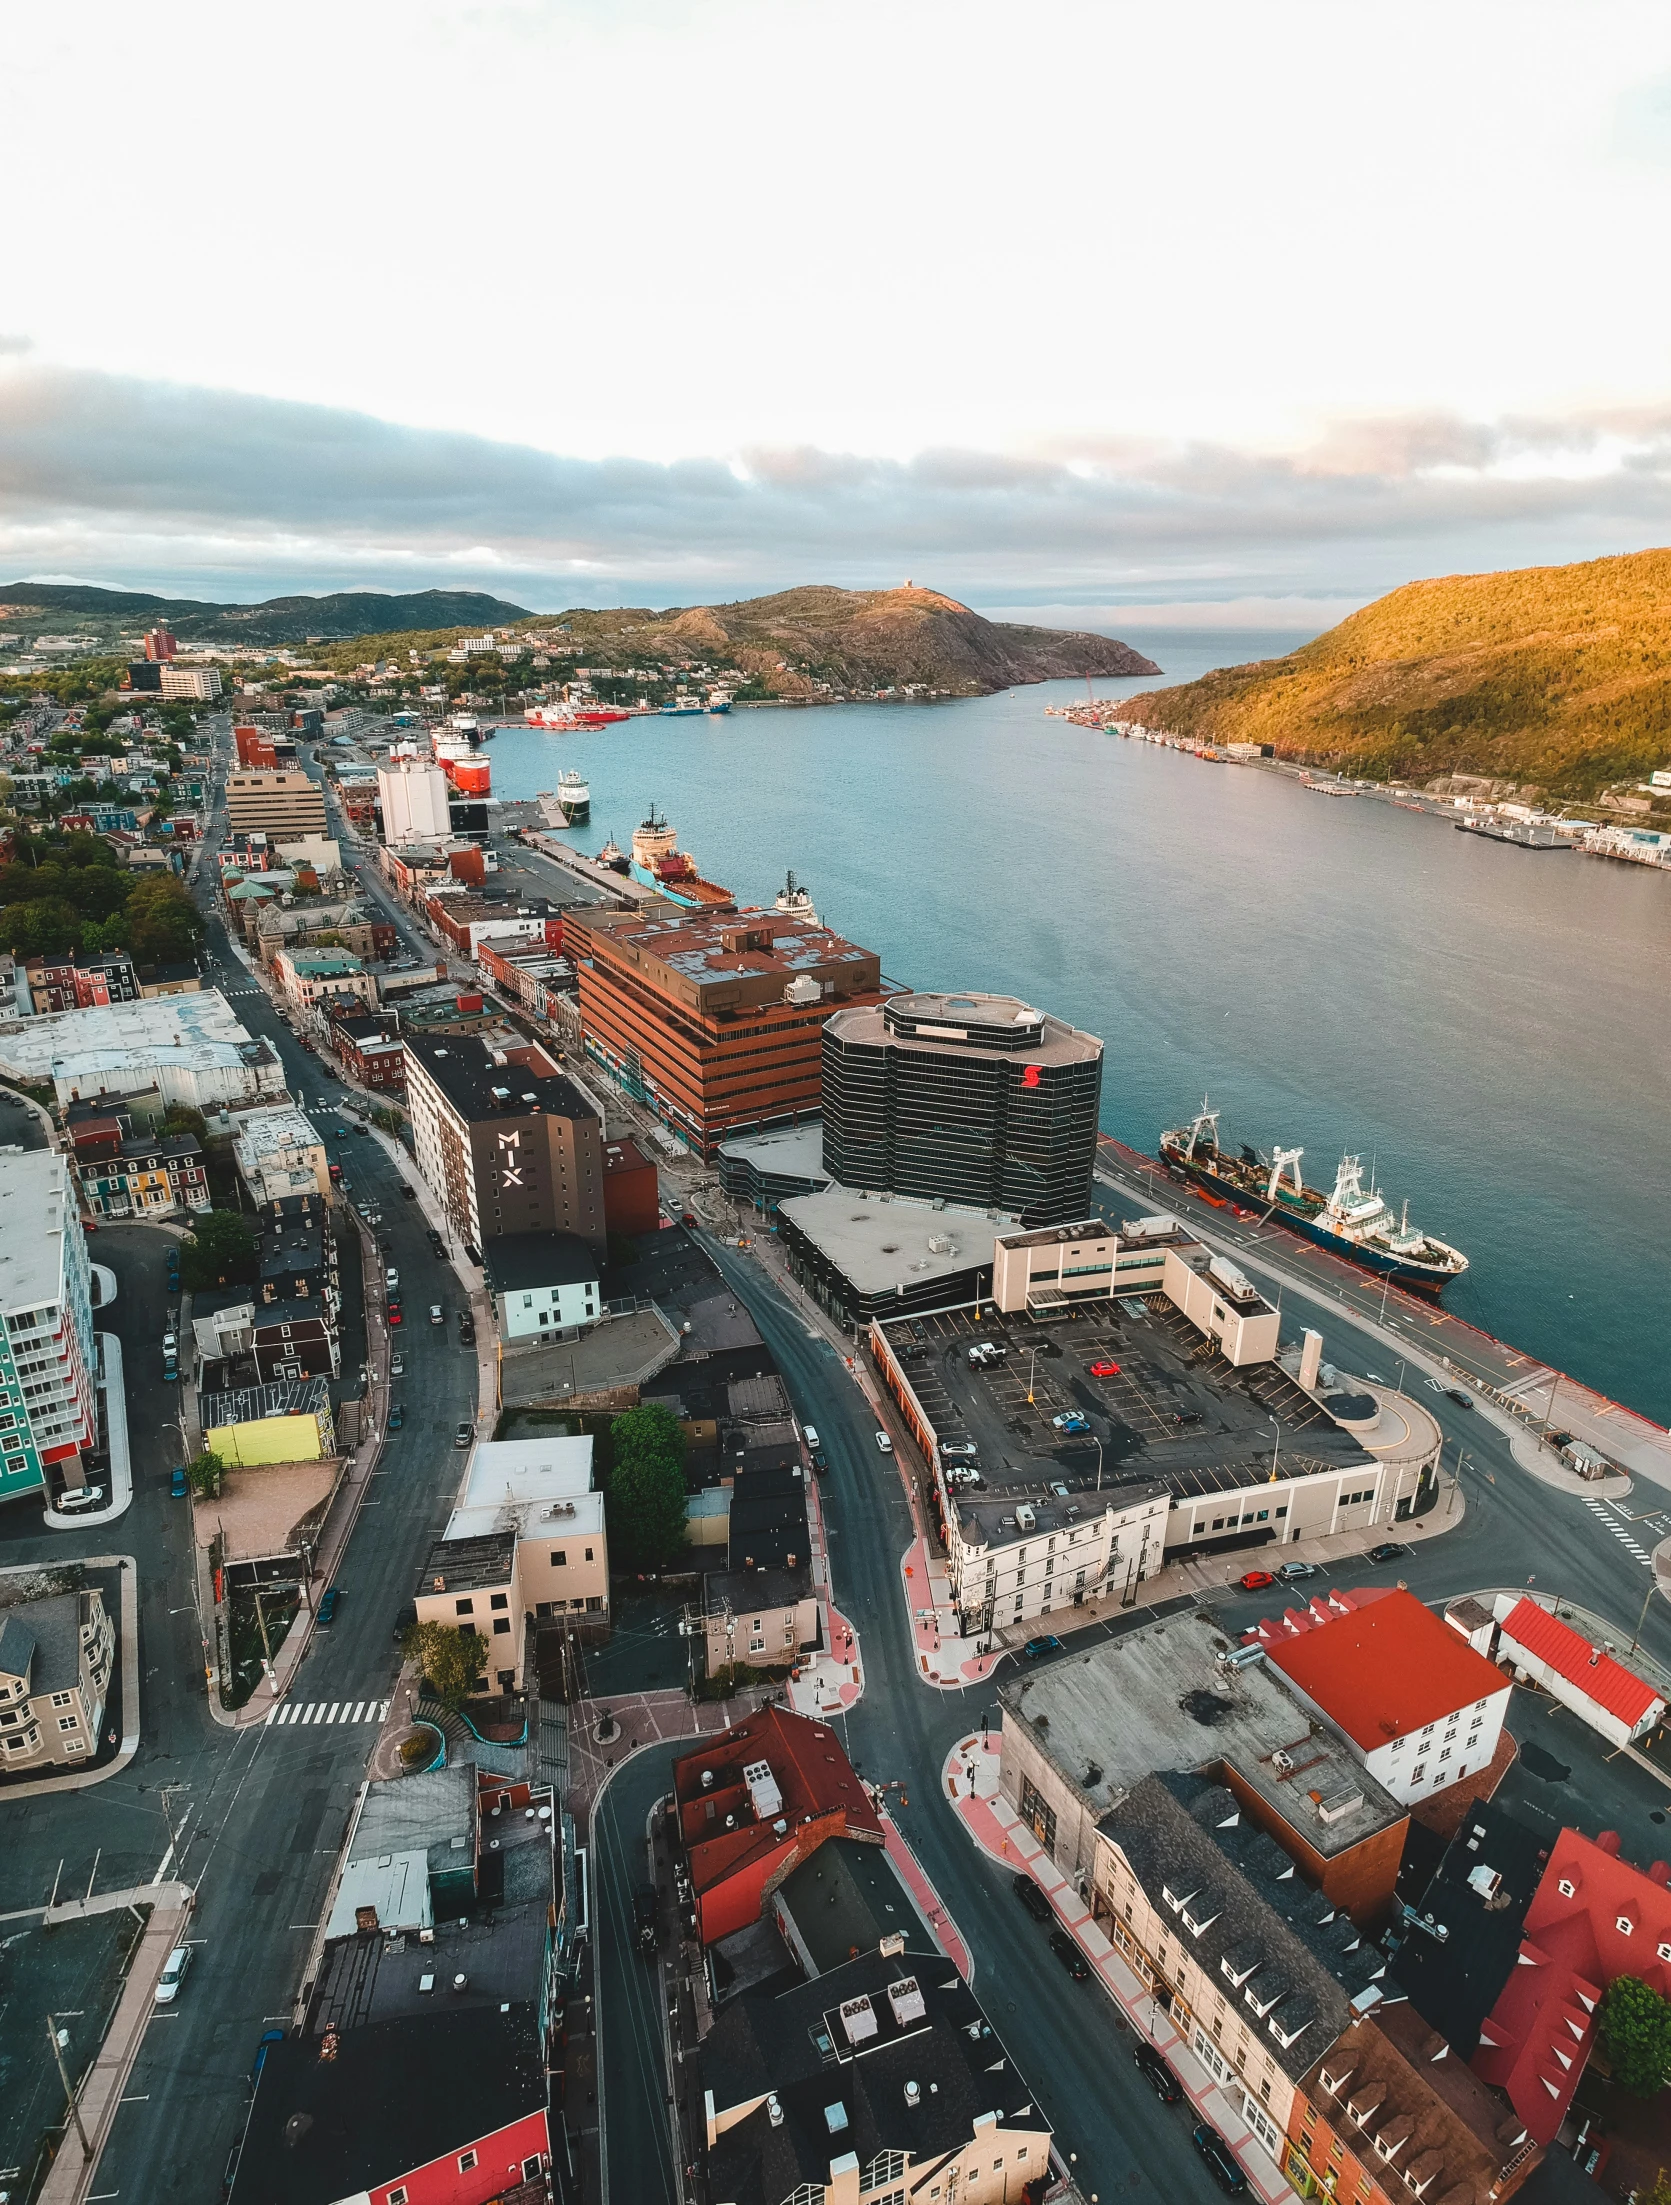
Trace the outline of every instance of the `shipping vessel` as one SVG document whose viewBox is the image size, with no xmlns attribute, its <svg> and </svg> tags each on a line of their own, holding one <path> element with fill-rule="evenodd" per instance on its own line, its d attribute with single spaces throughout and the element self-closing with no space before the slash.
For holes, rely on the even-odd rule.
<svg viewBox="0 0 1671 2205">
<path fill-rule="evenodd" d="M 1304 1183 L 1299 1168 L 1303 1150 L 1276 1148 L 1268 1159 L 1244 1143 L 1234 1154 L 1221 1145 L 1218 1113 L 1206 1099 L 1190 1125 L 1163 1134 L 1158 1152 L 1170 1171 L 1195 1183 L 1209 1202 L 1257 1210 L 1262 1221 L 1275 1220 L 1341 1257 L 1411 1289 L 1434 1295 L 1468 1270 L 1468 1259 L 1459 1250 L 1409 1227 L 1407 1203 L 1398 1218 L 1375 1188 L 1365 1189 L 1360 1157 L 1343 1155 L 1332 1192 L 1326 1195 Z"/>
<path fill-rule="evenodd" d="M 787 874 L 785 888 L 779 891 L 774 903 L 774 912 L 778 915 L 794 918 L 814 928 L 820 924 L 810 893 L 791 870 Z"/>
<path fill-rule="evenodd" d="M 630 860 L 615 842 L 611 834 L 597 854 L 596 861 L 599 865 L 624 876 L 630 873 Z"/>
<path fill-rule="evenodd" d="M 705 711 L 704 702 L 680 690 L 671 702 L 665 703 L 659 708 L 661 716 L 699 716 Z"/>
<path fill-rule="evenodd" d="M 650 869 L 652 879 L 672 900 L 694 908 L 717 912 L 735 910 L 735 898 L 730 890 L 701 878 L 693 858 L 676 849 L 656 860 Z"/>
<path fill-rule="evenodd" d="M 571 767 L 559 776 L 557 790 L 540 793 L 537 799 L 542 815 L 550 826 L 559 827 L 586 823 L 590 816 L 590 792 L 587 780 Z"/>
<path fill-rule="evenodd" d="M 573 732 L 595 729 L 632 717 L 628 710 L 591 701 L 576 703 L 566 701 L 529 707 L 524 716 L 528 724 L 554 732 Z"/>
<path fill-rule="evenodd" d="M 709 692 L 706 709 L 710 714 L 717 715 L 728 714 L 732 706 L 732 694 L 724 689 L 716 689 Z"/>
<path fill-rule="evenodd" d="M 633 832 L 631 847 L 632 862 L 647 875 L 652 875 L 656 862 L 677 849 L 677 833 L 663 816 L 658 817 L 653 801 L 647 816 Z"/>
</svg>

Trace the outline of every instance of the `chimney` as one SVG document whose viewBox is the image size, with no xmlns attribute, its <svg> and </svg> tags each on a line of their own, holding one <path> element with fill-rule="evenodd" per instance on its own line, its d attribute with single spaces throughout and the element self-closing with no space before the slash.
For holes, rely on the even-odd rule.
<svg viewBox="0 0 1671 2205">
<path fill-rule="evenodd" d="M 1298 1382 L 1302 1389 L 1314 1392 L 1317 1386 L 1323 1347 L 1323 1339 L 1321 1333 L 1308 1328 L 1303 1332 L 1298 1377 Z"/>
</svg>

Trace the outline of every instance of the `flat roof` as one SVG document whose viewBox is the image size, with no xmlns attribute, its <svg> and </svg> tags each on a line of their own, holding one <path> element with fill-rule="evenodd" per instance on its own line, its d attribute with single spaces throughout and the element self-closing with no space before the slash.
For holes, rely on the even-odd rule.
<svg viewBox="0 0 1671 2205">
<path fill-rule="evenodd" d="M 1361 1765 L 1346 1745 L 1314 1721 L 1265 1662 L 1229 1672 L 1217 1659 L 1234 1642 L 1205 1616 L 1195 1612 L 1173 1616 L 1006 1682 L 998 1692 L 1006 1712 L 1033 1728 L 1040 1749 L 1071 1779 L 1093 1809 L 1104 1810 L 1154 1772 L 1188 1772 L 1222 1759 L 1284 1820 L 1297 1825 L 1316 1852 L 1330 1857 L 1407 1818 L 1407 1813 Z M 1319 1793 L 1332 1818 L 1324 1821 L 1311 1794 Z"/>
<path fill-rule="evenodd" d="M 277 1062 L 268 1044 L 251 1037 L 220 990 L 211 988 L 189 993 L 93 1006 L 36 1016 L 0 1028 L 0 1069 L 15 1079 L 45 1081 L 60 1064 L 70 1069 L 155 1069 L 163 1062 L 200 1069 L 257 1061 Z"/>
<path fill-rule="evenodd" d="M 323 1148 L 323 1137 L 303 1111 L 293 1103 L 282 1102 L 233 1112 L 237 1141 L 247 1146 L 253 1155 L 266 1156 L 299 1147 Z"/>
<path fill-rule="evenodd" d="M 476 1535 L 443 1537 L 432 1544 L 418 1577 L 416 1592 L 421 1597 L 489 1589 L 506 1585 L 512 1576 L 517 1539 L 514 1530 L 494 1531 Z"/>
<path fill-rule="evenodd" d="M 62 1301 L 65 1289 L 64 1232 L 80 1229 L 70 1185 L 69 1161 L 64 1155 L 48 1150 L 0 1158 L 0 1314 L 22 1313 Z"/>
<path fill-rule="evenodd" d="M 821 1119 L 812 1119 L 800 1124 L 764 1132 L 729 1137 L 718 1144 L 719 1157 L 750 1165 L 763 1174 L 796 1177 L 827 1183 L 830 1176 L 823 1167 L 823 1127 Z"/>
<path fill-rule="evenodd" d="M 553 1230 L 508 1234 L 491 1238 L 484 1247 L 484 1264 L 491 1290 L 498 1294 L 519 1289 L 598 1281 L 601 1269 L 592 1248 L 575 1234 Z"/>
<path fill-rule="evenodd" d="M 848 1008 L 836 1013 L 830 1030 L 839 1041 L 867 1046 L 904 1048 L 926 1055 L 976 1059 L 989 1064 L 996 1059 L 1047 1066 L 1095 1063 L 1103 1056 L 1103 1043 L 1096 1037 L 1008 997 L 930 994 L 889 997 L 885 1003 Z"/>
<path fill-rule="evenodd" d="M 497 1062 L 480 1036 L 438 1036 L 407 1034 L 404 1044 L 461 1117 L 471 1124 L 496 1117 L 521 1117 L 536 1110 L 571 1119 L 595 1121 L 599 1113 L 571 1080 L 555 1072 L 542 1073 L 516 1061 Z M 480 992 L 468 987 L 452 987 L 450 996 Z M 538 1048 L 517 1036 L 520 1046 Z"/>
<path fill-rule="evenodd" d="M 895 1286 L 914 1288 L 938 1279 L 951 1279 L 991 1265 L 996 1231 L 1017 1221 L 1007 1213 L 960 1208 L 897 1195 L 855 1192 L 832 1185 L 814 1193 L 786 1198 L 779 1209 L 820 1250 L 859 1294 L 883 1293 Z"/>
<path fill-rule="evenodd" d="M 728 912 L 710 916 L 678 910 L 669 903 L 651 911 L 619 912 L 593 907 L 572 914 L 569 922 L 589 937 L 603 937 L 700 985 L 778 973 L 788 978 L 877 959 L 878 954 L 850 942 L 826 927 L 772 912 Z M 739 946 L 725 946 L 729 935 Z M 754 946 L 740 946 L 745 935 Z"/>
<path fill-rule="evenodd" d="M 457 1500 L 461 1508 L 580 1497 L 592 1491 L 593 1445 L 590 1435 L 572 1436 L 556 1434 L 529 1440 L 477 1442 L 469 1458 L 465 1479 Z"/>
</svg>

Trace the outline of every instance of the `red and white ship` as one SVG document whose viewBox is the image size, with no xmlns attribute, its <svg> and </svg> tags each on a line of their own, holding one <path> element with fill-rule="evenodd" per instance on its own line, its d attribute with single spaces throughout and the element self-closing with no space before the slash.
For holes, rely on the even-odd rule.
<svg viewBox="0 0 1671 2205">
<path fill-rule="evenodd" d="M 527 708 L 524 719 L 531 725 L 553 731 L 570 732 L 601 727 L 632 717 L 628 710 L 596 702 L 574 703 L 565 701 Z"/>
</svg>

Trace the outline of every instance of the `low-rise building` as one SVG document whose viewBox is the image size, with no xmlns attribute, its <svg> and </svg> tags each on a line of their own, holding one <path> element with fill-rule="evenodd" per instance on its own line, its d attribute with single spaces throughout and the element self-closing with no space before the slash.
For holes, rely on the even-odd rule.
<svg viewBox="0 0 1671 2205">
<path fill-rule="evenodd" d="M 137 999 L 141 990 L 130 952 L 121 949 L 95 953 L 77 951 L 59 956 L 37 956 L 25 960 L 26 982 L 35 1013 L 41 1014 Z"/>
<path fill-rule="evenodd" d="M 734 1203 L 746 1204 L 762 1215 L 776 1210 L 783 1199 L 817 1193 L 831 1183 L 822 1163 L 823 1133 L 821 1120 L 815 1117 L 799 1124 L 736 1137 L 720 1142 L 715 1157 L 721 1188 Z"/>
<path fill-rule="evenodd" d="M 1368 1587 L 1331 1592 L 1243 1634 L 1247 1643 L 1259 1645 L 1299 1698 L 1342 1733 L 1372 1776 L 1396 1799 L 1413 1805 L 1490 1767 L 1511 1698 L 1509 1681 L 1406 1588 Z"/>
<path fill-rule="evenodd" d="M 6 1775 L 85 1763 L 96 1750 L 113 1665 L 114 1629 L 97 1586 L 22 1600 L 0 1608 L 0 1768 Z"/>
<path fill-rule="evenodd" d="M 377 983 L 358 957 L 345 950 L 328 949 L 301 951 L 285 948 L 274 955 L 272 969 L 285 998 L 307 1016 L 325 1016 L 337 1008 L 376 1007 Z"/>
<path fill-rule="evenodd" d="M 97 1096 L 118 1096 L 156 1085 L 164 1100 L 207 1112 L 224 1103 L 252 1102 L 285 1093 L 283 1067 L 270 1043 L 251 1037 L 219 990 L 200 989 L 151 1000 L 116 1002 L 0 1024 L 0 1073 L 22 1084 L 52 1083 L 61 1105 Z"/>
<path fill-rule="evenodd" d="M 330 1046 L 353 1083 L 373 1091 L 402 1097 L 405 1091 L 405 1050 L 391 1015 L 333 1016 L 328 1030 Z"/>
<path fill-rule="evenodd" d="M 330 1198 L 329 1157 L 324 1141 L 310 1119 L 293 1103 L 277 1103 L 230 1113 L 234 1129 L 234 1154 L 239 1172 L 258 1209 L 296 1196 L 317 1195 L 323 1202 Z"/>
<path fill-rule="evenodd" d="M 328 1304 L 318 1297 L 272 1301 L 249 1306 L 250 1351 L 254 1360 L 258 1384 L 266 1385 L 283 1379 L 340 1375 L 340 1352 L 338 1331 Z"/>
<path fill-rule="evenodd" d="M 1381 2001 L 1388 1958 L 1326 1895 L 1295 1877 L 1291 1858 L 1248 1818 L 1229 1788 L 1202 1776 L 1150 1775 L 1126 1793 L 1098 1822 L 1090 1880 L 1091 1913 L 1214 2080 L 1238 2094 L 1246 2120 L 1274 2162 L 1279 2160 L 1297 2086 L 1322 2045 L 1333 2044 L 1355 2013 Z"/>
<path fill-rule="evenodd" d="M 759 1920 L 771 1895 L 829 1838 L 844 1837 L 882 1846 L 885 1836 L 870 1797 L 829 1726 L 769 1705 L 673 1762 L 674 1804 L 702 1942 L 708 1946 Z"/>
<path fill-rule="evenodd" d="M 72 1131 L 72 1148 L 83 1205 L 90 1216 L 102 1220 L 163 1215 L 173 1211 L 201 1211 L 212 1207 L 201 1145 L 190 1133 L 164 1134 L 114 1132 L 115 1121 L 94 1121 L 83 1129 Z"/>
<path fill-rule="evenodd" d="M 786 1990 L 774 1984 L 743 1993 L 722 2006 L 701 2051 L 710 2191 L 715 2200 L 823 2200 L 825 2205 L 889 2205 L 946 2198 L 967 2205 L 1036 2205 L 1051 2180 L 1051 2128 L 1005 2046 L 959 1974 L 923 1937 L 920 1950 L 899 1938 Z"/>
<path fill-rule="evenodd" d="M 703 1575 L 705 1674 L 712 1680 L 741 1666 L 760 1671 L 782 1671 L 792 1667 L 819 1638 L 819 1610 L 811 1571 L 806 1486 L 797 1443 L 790 1437 L 794 1463 L 783 1467 L 739 1468 L 732 1475 L 728 1520 L 726 1568 Z"/>
<path fill-rule="evenodd" d="M 1409 2205 L 1410 2198 L 1443 2201 L 1443 2205 L 1504 2205 L 1540 2163 L 1544 2151 L 1522 2121 L 1505 2117 L 1500 2103 L 1461 2062 L 1448 2058 L 1445 2040 L 1408 2005 L 1383 2005 L 1353 2018 L 1337 2041 L 1312 2062 L 1297 2089 L 1281 2164 L 1300 2197 L 1361 2198 L 1368 2205 Z"/>
<path fill-rule="evenodd" d="M 1366 1928 L 1378 1928 L 1392 1904 L 1409 1819 L 1407 1810 L 1374 1780 L 1342 1739 L 1301 1705 L 1280 1674 L 1256 1654 L 1237 1665 L 1234 1646 L 1205 1615 L 1191 1613 L 1144 1625 L 1075 1659 L 1029 1671 L 1002 1686 L 1001 1790 L 1065 1874 L 1076 1879 L 1090 1871 L 1101 1819 L 1151 1773 L 1202 1773 L 1229 1788 L 1246 1820 L 1272 1837 L 1309 1883 Z"/>
<path fill-rule="evenodd" d="M 1592 1644 L 1544 1605 L 1529 1596 L 1498 1595 L 1494 1601 L 1497 1658 L 1510 1660 L 1521 1677 L 1536 1683 L 1619 1748 L 1647 1735 L 1664 1720 L 1666 1697 L 1604 1648 Z"/>
<path fill-rule="evenodd" d="M 500 1336 L 507 1344 L 575 1337 L 581 1329 L 598 1321 L 604 1313 L 598 1261 L 593 1247 L 571 1232 L 508 1233 L 485 1242 L 484 1267 Z"/>
<path fill-rule="evenodd" d="M 336 1452 L 334 1423 L 326 1378 L 317 1375 L 202 1395 L 198 1407 L 205 1448 L 235 1466 L 322 1460 Z"/>
</svg>

